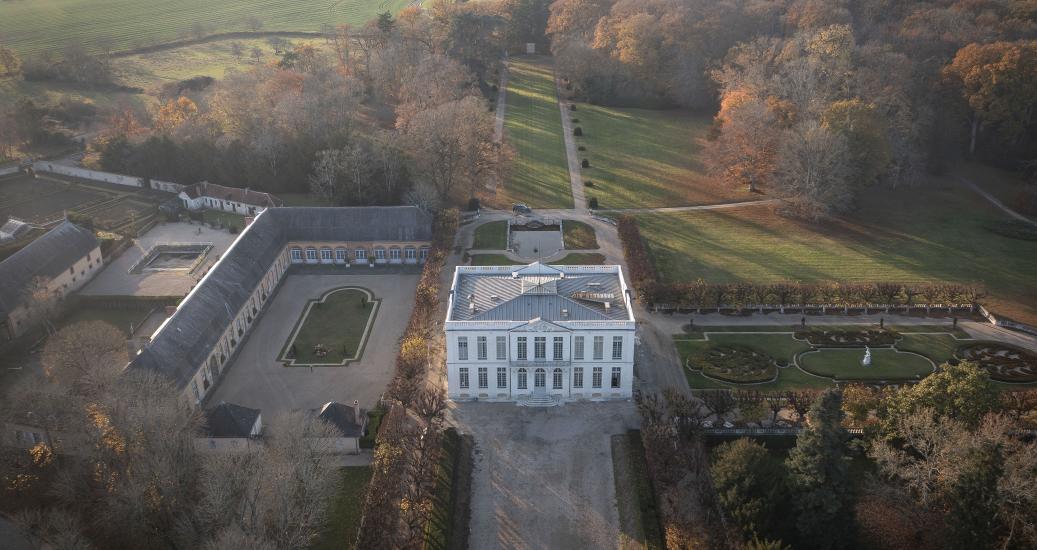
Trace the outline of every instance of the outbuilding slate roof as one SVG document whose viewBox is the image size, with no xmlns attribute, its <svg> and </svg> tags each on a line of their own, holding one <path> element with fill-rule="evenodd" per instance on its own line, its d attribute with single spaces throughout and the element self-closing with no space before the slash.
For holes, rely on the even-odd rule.
<svg viewBox="0 0 1037 550">
<path fill-rule="evenodd" d="M 185 388 L 198 369 L 203 364 L 285 246 L 293 241 L 431 241 L 432 218 L 418 208 L 405 206 L 384 207 L 338 207 L 274 208 L 265 210 L 239 236 L 223 256 L 185 299 L 152 340 L 131 362 L 131 367 L 153 369 L 167 376 L 181 389 Z"/>
<path fill-rule="evenodd" d="M 283 205 L 283 201 L 270 193 L 262 192 L 246 189 L 224 186 L 203 181 L 186 187 L 181 191 L 193 200 L 201 196 L 230 201 L 263 207 L 278 207 Z"/>
<path fill-rule="evenodd" d="M 252 430 L 261 413 L 259 409 L 254 409 L 230 403 L 223 402 L 205 412 L 207 429 L 205 434 L 210 437 L 248 437 L 252 435 Z"/>
<path fill-rule="evenodd" d="M 54 278 L 67 270 L 99 245 L 94 232 L 68 221 L 64 221 L 53 229 L 49 231 L 0 263 L 0 311 L 12 312 L 24 302 L 26 291 L 35 277 Z"/>
<path fill-rule="evenodd" d="M 323 405 L 319 411 L 317 417 L 333 426 L 340 432 L 342 437 L 360 437 L 364 435 L 364 430 L 366 426 L 366 411 L 360 408 L 360 418 L 357 418 L 356 411 L 353 406 L 349 406 L 338 402 L 330 402 Z"/>
</svg>

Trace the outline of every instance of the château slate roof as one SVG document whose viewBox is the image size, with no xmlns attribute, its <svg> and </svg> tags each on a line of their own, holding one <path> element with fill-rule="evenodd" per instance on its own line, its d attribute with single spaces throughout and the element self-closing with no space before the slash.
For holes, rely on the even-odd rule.
<svg viewBox="0 0 1037 550">
<path fill-rule="evenodd" d="M 25 293 L 34 277 L 53 278 L 66 271 L 78 261 L 100 245 L 92 231 L 68 221 L 64 221 L 0 263 L 0 311 L 13 312 L 26 298 Z"/>
<path fill-rule="evenodd" d="M 479 272 L 459 271 L 449 321 L 528 321 L 537 318 L 548 321 L 596 321 L 627 320 L 629 315 L 618 271 L 612 272 L 605 271 L 585 272 L 560 266 L 548 266 L 537 262 L 526 266 L 513 266 L 504 271 Z"/>
<path fill-rule="evenodd" d="M 430 216 L 416 207 L 402 206 L 384 207 L 330 207 L 271 208 L 264 211 L 243 231 L 215 265 L 184 300 L 146 347 L 131 362 L 131 367 L 150 368 L 168 376 L 180 389 L 185 387 L 209 355 L 285 246 L 292 241 L 431 241 L 432 221 Z"/>
<path fill-rule="evenodd" d="M 261 413 L 259 409 L 254 409 L 230 403 L 222 402 L 218 405 L 205 411 L 206 423 L 206 435 L 210 437 L 248 437 L 252 435 L 252 430 Z"/>
</svg>

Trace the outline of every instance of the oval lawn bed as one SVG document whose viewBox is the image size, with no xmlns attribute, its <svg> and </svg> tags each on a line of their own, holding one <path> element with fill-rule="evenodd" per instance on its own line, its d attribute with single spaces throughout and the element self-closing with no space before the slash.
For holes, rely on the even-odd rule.
<svg viewBox="0 0 1037 550">
<path fill-rule="evenodd" d="M 867 368 L 861 364 L 864 354 L 864 349 L 838 349 L 824 348 L 820 350 L 805 352 L 797 357 L 798 364 L 802 370 L 817 375 L 842 380 L 907 380 L 920 379 L 933 372 L 934 368 L 932 362 L 922 356 L 911 353 L 898 352 L 894 349 L 884 348 L 871 350 L 872 362 Z"/>
</svg>

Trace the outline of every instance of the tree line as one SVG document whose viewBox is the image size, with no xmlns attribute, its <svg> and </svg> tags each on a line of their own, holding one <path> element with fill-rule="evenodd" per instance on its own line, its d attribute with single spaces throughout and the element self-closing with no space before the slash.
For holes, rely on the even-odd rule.
<svg viewBox="0 0 1037 550">
<path fill-rule="evenodd" d="M 2 421 L 44 430 L 45 438 L 27 449 L 4 446 L 0 453 L 1 507 L 30 539 L 44 541 L 58 548 L 297 548 L 310 546 L 322 532 L 330 499 L 334 495 L 337 466 L 326 442 L 335 428 L 300 412 L 264 418 L 264 441 L 238 453 L 214 454 L 199 451 L 196 445 L 205 423 L 199 409 L 189 406 L 167 379 L 154 372 L 126 371 L 127 353 L 123 333 L 103 321 L 90 321 L 66 326 L 48 339 L 41 354 L 43 377 L 28 377 L 12 388 L 0 411 Z"/>
<path fill-rule="evenodd" d="M 1028 548 L 1037 543 L 1037 447 L 1031 433 L 1037 422 L 1037 393 L 1000 391 L 981 368 L 964 363 L 945 366 L 918 384 L 898 389 L 879 389 L 858 385 L 818 392 L 789 392 L 788 408 L 807 423 L 787 455 L 747 438 L 710 446 L 702 427 L 707 420 L 721 418 L 737 407 L 744 412 L 758 407 L 761 401 L 779 411 L 783 406 L 780 392 L 707 392 L 701 401 L 675 392 L 646 396 L 639 405 L 643 420 L 643 439 L 651 477 L 657 493 L 668 547 L 767 548 Z M 864 436 L 851 440 L 847 426 L 864 427 Z"/>
<path fill-rule="evenodd" d="M 1031 172 L 1037 138 L 1032 99 L 1037 88 L 1037 11 L 1029 3 L 1010 0 L 936 2 L 872 0 L 854 2 L 805 0 L 711 2 L 706 0 L 558 0 L 552 3 L 548 28 L 559 71 L 571 81 L 574 94 L 591 102 L 616 105 L 681 106 L 717 113 L 705 155 L 712 173 L 724 183 L 754 191 L 765 189 L 784 198 L 783 213 L 815 220 L 852 210 L 859 196 L 877 185 L 889 187 L 919 182 L 927 173 L 937 173 L 964 152 L 1010 167 Z"/>
</svg>

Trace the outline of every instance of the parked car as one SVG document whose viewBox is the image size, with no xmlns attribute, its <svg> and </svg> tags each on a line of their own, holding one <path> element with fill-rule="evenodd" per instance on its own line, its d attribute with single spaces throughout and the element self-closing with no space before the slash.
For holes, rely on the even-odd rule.
<svg viewBox="0 0 1037 550">
<path fill-rule="evenodd" d="M 532 209 L 523 203 L 517 203 L 513 205 L 512 211 L 517 215 L 528 215 L 532 213 Z"/>
</svg>

